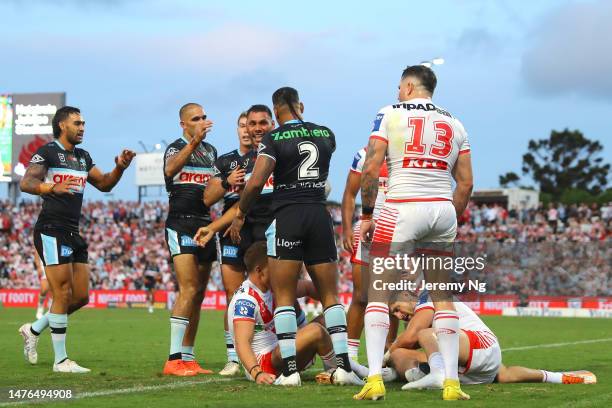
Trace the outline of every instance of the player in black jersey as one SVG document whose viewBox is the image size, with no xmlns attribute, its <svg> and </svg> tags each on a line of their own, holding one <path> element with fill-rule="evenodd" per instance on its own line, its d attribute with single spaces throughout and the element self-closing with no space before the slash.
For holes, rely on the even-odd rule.
<svg viewBox="0 0 612 408">
<path fill-rule="evenodd" d="M 335 149 L 335 137 L 332 131 L 326 127 L 302 120 L 303 106 L 295 89 L 286 87 L 277 90 L 273 95 L 274 112 L 280 126 L 265 135 L 259 146 L 259 152 L 253 173 L 240 197 L 239 206 L 230 230 L 233 240 L 240 240 L 240 231 L 251 208 L 272 172 L 274 176 L 273 207 L 274 219 L 266 232 L 271 282 L 275 298 L 274 322 L 283 361 L 283 374 L 277 378 L 275 384 L 293 386 L 302 384 L 295 359 L 296 312 L 294 308 L 297 282 L 303 262 L 316 285 L 325 309 L 325 324 L 332 338 L 338 367 L 332 375 L 335 384 L 364 384 L 350 368 L 347 346 L 346 318 L 343 306 L 338 302 L 337 285 L 337 255 L 332 222 L 325 205 L 325 188 L 331 157 Z"/>
<path fill-rule="evenodd" d="M 39 335 L 46 327 L 50 326 L 55 356 L 53 372 L 87 373 L 89 369 L 81 367 L 67 357 L 65 343 L 68 316 L 88 303 L 89 275 L 87 244 L 79 234 L 79 222 L 84 191 L 87 181 L 101 191 L 108 192 L 116 185 L 136 154 L 126 149 L 115 159 L 116 167 L 109 173 L 103 174 L 94 164 L 88 152 L 77 147 L 83 140 L 85 123 L 78 108 L 66 106 L 57 110 L 52 122 L 55 140 L 39 148 L 32 158 L 20 185 L 22 191 L 41 196 L 43 200 L 42 210 L 34 228 L 34 241 L 37 252 L 45 267 L 45 273 L 53 295 L 53 302 L 49 312 L 33 323 L 24 325 L 18 330 L 24 339 L 24 354 L 29 363 L 36 364 L 37 360 L 36 347 Z"/>
<path fill-rule="evenodd" d="M 244 185 L 244 181 L 246 173 L 243 158 L 251 152 L 253 145 L 253 140 L 247 130 L 247 112 L 242 112 L 238 118 L 237 129 L 239 148 L 220 156 L 215 164 L 215 176 L 209 181 L 204 193 L 204 204 L 210 207 L 222 198 L 224 202 L 223 215 L 238 201 L 239 193 Z M 218 240 L 218 256 L 221 266 L 222 281 L 225 289 L 227 304 L 228 305 L 234 293 L 245 279 L 245 266 L 243 260 L 244 252 L 241 247 L 233 243 L 230 237 L 220 233 Z M 239 362 L 227 324 L 227 306 L 226 306 L 224 322 L 224 333 L 227 355 L 227 362 L 225 367 L 218 373 L 223 376 L 230 376 L 239 374 L 241 368 Z"/>
<path fill-rule="evenodd" d="M 181 108 L 179 114 L 183 135 L 168 146 L 164 156 L 164 175 L 169 198 L 169 213 L 166 222 L 165 234 L 179 287 L 179 294 L 174 305 L 170 319 L 171 331 L 170 354 L 162 372 L 166 375 L 189 376 L 213 373 L 201 368 L 194 357 L 193 349 L 199 322 L 201 306 L 209 277 L 212 263 L 216 258 L 216 249 L 213 241 L 203 248 L 196 245 L 193 237 L 198 228 L 211 222 L 210 209 L 203 203 L 203 192 L 208 182 L 214 173 L 214 164 L 217 159 L 217 151 L 213 146 L 203 140 L 214 124 L 207 117 L 201 105 L 194 103 L 188 103 Z"/>
</svg>

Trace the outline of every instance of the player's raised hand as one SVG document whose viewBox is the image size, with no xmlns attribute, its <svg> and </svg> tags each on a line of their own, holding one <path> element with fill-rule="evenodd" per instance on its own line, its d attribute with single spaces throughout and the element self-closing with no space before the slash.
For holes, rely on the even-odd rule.
<svg viewBox="0 0 612 408">
<path fill-rule="evenodd" d="M 231 225 L 226 231 L 224 235 L 226 237 L 229 233 L 232 240 L 235 244 L 239 244 L 241 240 L 240 232 L 245 221 L 245 220 L 244 216 L 240 217 L 241 216 L 236 216 L 233 220 Z"/>
<path fill-rule="evenodd" d="M 214 238 L 215 233 L 216 232 L 207 226 L 202 226 L 204 227 L 200 227 L 194 236 L 194 241 L 196 242 L 198 246 L 202 247 L 206 246 L 207 243 Z"/>
<path fill-rule="evenodd" d="M 52 188 L 50 192 L 56 195 L 72 195 L 82 187 L 82 183 L 79 179 L 73 178 L 69 178 L 60 183 L 56 183 Z"/>
<path fill-rule="evenodd" d="M 245 178 L 246 172 L 243 168 L 239 167 L 230 173 L 230 174 L 227 178 L 227 182 L 232 186 L 243 186 L 245 183 Z"/>
<path fill-rule="evenodd" d="M 348 228 L 343 231 L 343 248 L 347 251 L 352 252 L 353 248 L 354 237 L 352 229 Z"/>
<path fill-rule="evenodd" d="M 115 158 L 115 162 L 117 166 L 118 167 L 123 170 L 127 169 L 131 163 L 132 159 L 137 155 L 134 151 L 128 149 L 124 149 L 121 153 L 120 155 Z"/>
<path fill-rule="evenodd" d="M 273 384 L 276 378 L 276 376 L 262 371 L 256 375 L 256 383 L 259 384 Z"/>
</svg>

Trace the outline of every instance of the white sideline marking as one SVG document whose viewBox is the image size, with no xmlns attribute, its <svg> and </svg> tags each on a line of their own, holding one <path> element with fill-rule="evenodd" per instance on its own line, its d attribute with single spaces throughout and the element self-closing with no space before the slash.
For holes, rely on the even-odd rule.
<svg viewBox="0 0 612 408">
<path fill-rule="evenodd" d="M 26 400 L 0 403 L 0 407 L 21 405 L 24 404 L 49 403 L 54 402 L 68 402 L 79 399 L 124 394 L 138 393 L 142 392 L 163 390 L 168 389 L 173 389 L 205 384 L 232 381 L 232 378 L 218 378 L 216 379 L 209 379 L 201 381 L 195 381 L 175 382 L 167 384 L 144 386 L 138 386 L 129 388 L 104 390 L 100 391 L 77 393 L 70 399 L 53 399 L 31 400 Z M 28 388 L 26 387 L 14 387 L 17 388 Z M 47 387 L 50 388 L 57 388 L 55 387 Z"/>
<path fill-rule="evenodd" d="M 515 351 L 535 349 L 542 348 L 551 348 L 583 344 L 587 344 L 604 342 L 608 342 L 612 341 L 612 338 L 604 338 L 600 339 L 585 340 L 572 342 L 554 343 L 525 346 L 505 348 L 501 350 L 502 352 L 509 351 Z"/>
</svg>

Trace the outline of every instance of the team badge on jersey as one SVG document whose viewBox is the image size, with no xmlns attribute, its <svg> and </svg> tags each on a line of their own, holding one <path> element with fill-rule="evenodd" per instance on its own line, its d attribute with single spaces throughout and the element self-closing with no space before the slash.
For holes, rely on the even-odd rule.
<svg viewBox="0 0 612 408">
<path fill-rule="evenodd" d="M 66 162 L 65 157 L 63 153 L 58 153 L 58 156 L 61 162 L 64 163 Z"/>
<path fill-rule="evenodd" d="M 384 116 L 384 114 L 380 113 L 378 113 L 374 121 L 373 126 L 372 132 L 379 131 L 382 120 Z"/>
</svg>

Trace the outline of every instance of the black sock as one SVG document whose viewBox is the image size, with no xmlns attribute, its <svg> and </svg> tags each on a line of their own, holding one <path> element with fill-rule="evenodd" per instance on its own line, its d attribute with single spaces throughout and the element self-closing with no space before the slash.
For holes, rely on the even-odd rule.
<svg viewBox="0 0 612 408">
<path fill-rule="evenodd" d="M 170 354 L 168 360 L 169 361 L 178 360 L 182 359 L 182 354 L 181 352 L 177 352 L 179 353 Z"/>
<path fill-rule="evenodd" d="M 284 358 L 283 361 L 283 374 L 286 378 L 292 374 L 297 372 L 297 365 L 296 361 L 295 356 L 290 356 L 292 357 Z"/>
</svg>

